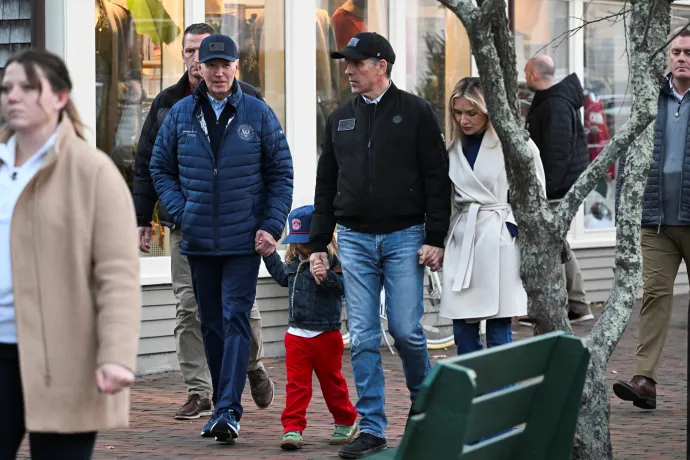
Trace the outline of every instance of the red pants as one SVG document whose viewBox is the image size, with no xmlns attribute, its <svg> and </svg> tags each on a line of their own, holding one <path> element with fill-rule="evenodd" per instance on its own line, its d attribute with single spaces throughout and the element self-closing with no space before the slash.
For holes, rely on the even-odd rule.
<svg viewBox="0 0 690 460">
<path fill-rule="evenodd" d="M 285 338 L 287 376 L 286 395 L 286 406 L 281 416 L 284 432 L 295 431 L 302 433 L 307 426 L 306 411 L 312 396 L 312 370 L 316 373 L 328 408 L 334 419 L 335 424 L 350 426 L 356 422 L 357 413 L 349 398 L 347 383 L 341 372 L 344 347 L 340 331 L 327 331 L 313 338 L 305 338 L 286 333 Z"/>
</svg>

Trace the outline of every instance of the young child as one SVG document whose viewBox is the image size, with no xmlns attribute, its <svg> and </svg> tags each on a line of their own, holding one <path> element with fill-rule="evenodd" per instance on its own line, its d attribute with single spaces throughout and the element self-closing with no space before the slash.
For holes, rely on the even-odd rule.
<svg viewBox="0 0 690 460">
<path fill-rule="evenodd" d="M 355 423 L 357 413 L 349 398 L 347 383 L 341 372 L 344 347 L 340 331 L 343 288 L 343 280 L 337 256 L 337 247 L 334 240 L 329 247 L 329 270 L 322 265 L 315 267 L 314 273 L 321 281 L 318 285 L 310 269 L 309 230 L 314 206 L 304 206 L 293 211 L 288 218 L 290 233 L 282 242 L 289 244 L 285 264 L 276 252 L 264 258 L 265 265 L 272 276 L 281 286 L 288 287 L 289 301 L 289 328 L 285 336 L 287 377 L 286 394 L 286 406 L 280 418 L 285 431 L 280 445 L 283 450 L 293 450 L 301 448 L 303 444 L 302 434 L 307 425 L 306 410 L 312 396 L 312 372 L 316 372 L 327 406 L 334 418 L 335 430 L 328 442 L 333 445 L 346 444 L 356 436 L 358 429 Z"/>
</svg>

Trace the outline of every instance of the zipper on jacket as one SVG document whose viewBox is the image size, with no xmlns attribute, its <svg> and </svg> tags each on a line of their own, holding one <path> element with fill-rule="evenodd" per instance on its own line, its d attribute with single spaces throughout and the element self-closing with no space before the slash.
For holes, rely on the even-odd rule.
<svg viewBox="0 0 690 460">
<path fill-rule="evenodd" d="M 214 216 L 214 240 L 216 253 L 219 254 L 219 244 L 218 211 L 219 213 L 218 206 L 219 195 L 218 184 L 218 176 L 217 159 L 216 164 L 213 171 L 214 179 L 213 177 L 214 184 L 213 188 L 214 188 L 213 214 Z"/>
<path fill-rule="evenodd" d="M 663 109 L 663 120 L 661 140 L 660 154 L 659 163 L 659 216 L 658 229 L 657 234 L 659 234 L 661 226 L 663 222 L 664 215 L 663 198 L 663 173 L 665 148 L 664 143 L 664 139 L 666 128 L 668 109 L 668 100 L 666 100 Z"/>
<path fill-rule="evenodd" d="M 214 230 L 216 253 L 219 254 L 220 243 L 219 240 L 218 203 L 219 199 L 218 180 L 217 176 L 218 174 L 218 168 L 219 158 L 226 135 L 236 119 L 237 115 L 236 109 L 235 112 L 228 121 L 220 141 L 218 151 L 214 156 L 215 163 L 214 176 Z M 218 117 L 216 123 L 218 124 L 220 119 Z"/>
<path fill-rule="evenodd" d="M 682 183 L 683 185 L 684 173 L 684 168 L 686 157 L 687 149 L 684 149 L 683 154 L 683 159 L 680 176 L 680 183 L 681 185 L 678 192 L 679 196 L 678 197 L 679 203 L 677 219 L 680 221 L 681 217 L 681 212 L 680 212 L 682 204 L 683 188 Z M 675 114 L 676 117 L 679 117 L 681 108 L 681 105 L 685 99 L 688 93 L 686 92 L 683 96 L 683 98 L 679 101 L 677 110 Z"/>
<path fill-rule="evenodd" d="M 369 193 L 370 197 L 373 197 L 373 189 L 374 167 L 374 154 L 371 147 L 373 134 L 372 127 L 372 118 L 375 118 L 377 106 L 377 104 L 373 104 L 374 106 L 373 111 L 373 115 L 367 106 L 368 124 L 368 143 L 367 147 L 368 151 L 369 169 Z"/>
</svg>

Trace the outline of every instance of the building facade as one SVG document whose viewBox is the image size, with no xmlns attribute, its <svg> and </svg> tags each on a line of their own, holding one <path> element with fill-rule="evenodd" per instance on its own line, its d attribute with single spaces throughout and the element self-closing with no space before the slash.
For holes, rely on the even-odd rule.
<svg viewBox="0 0 690 460">
<path fill-rule="evenodd" d="M 343 47 L 352 35 L 362 30 L 375 31 L 389 38 L 397 54 L 392 76 L 397 86 L 431 101 L 448 126 L 447 99 L 459 78 L 477 74 L 464 28 L 458 19 L 433 0 L 5 0 L 0 8 L 0 67 L 8 53 L 25 46 L 42 46 L 64 58 L 73 78 L 75 103 L 87 127 L 90 141 L 109 154 L 131 186 L 135 152 L 141 127 L 153 98 L 163 89 L 177 82 L 185 70 L 182 60 L 182 33 L 187 24 L 206 21 L 217 31 L 234 37 L 240 49 L 240 78 L 258 88 L 279 117 L 286 132 L 294 160 L 295 174 L 294 207 L 312 202 L 323 125 L 332 110 L 351 95 L 341 64 L 328 58 L 330 50 Z M 592 160 L 627 119 L 631 103 L 623 19 L 595 21 L 630 7 L 622 1 L 596 0 L 509 0 L 509 12 L 515 36 L 520 79 L 525 61 L 536 54 L 551 54 L 557 65 L 557 80 L 575 71 L 586 90 L 584 120 Z M 177 368 L 174 339 L 175 307 L 170 282 L 170 248 L 165 230 L 155 224 L 154 251 L 141 257 L 141 282 L 144 300 L 139 369 L 140 373 Z M 568 237 L 579 259 L 590 301 L 605 301 L 613 279 L 615 167 L 610 170 L 588 197 L 573 223 Z M 263 319 L 266 356 L 283 354 L 282 338 L 287 327 L 287 292 L 275 284 L 262 267 L 257 299 Z M 684 25 L 690 18 L 690 0 L 673 2 L 673 26 Z M 683 268 L 676 284 L 684 289 L 688 278 Z M 523 89 L 523 106 L 528 108 L 530 95 Z M 592 22 L 575 34 L 568 33 L 584 23 Z"/>
</svg>

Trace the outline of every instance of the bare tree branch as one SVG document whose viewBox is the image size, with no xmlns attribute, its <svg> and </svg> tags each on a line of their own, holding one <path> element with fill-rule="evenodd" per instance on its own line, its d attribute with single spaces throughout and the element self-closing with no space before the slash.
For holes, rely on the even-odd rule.
<svg viewBox="0 0 690 460">
<path fill-rule="evenodd" d="M 648 36 L 650 24 L 651 24 L 654 12 L 654 8 L 656 7 L 656 0 L 652 0 L 650 4 L 650 7 L 646 22 L 644 31 L 641 42 L 645 44 Z"/>
<path fill-rule="evenodd" d="M 545 49 L 547 48 L 557 41 L 560 42 L 554 47 L 557 48 L 566 40 L 570 38 L 587 26 L 593 24 L 614 19 L 616 19 L 613 23 L 618 22 L 618 18 L 630 12 L 632 10 L 623 8 L 622 11 L 589 21 L 586 21 L 581 18 L 576 18 L 581 20 L 582 24 L 572 29 L 570 29 L 560 34 L 534 53 L 535 56 Z"/>
<path fill-rule="evenodd" d="M 556 211 L 556 219 L 564 237 L 567 232 L 569 225 L 586 197 L 618 157 L 632 145 L 633 141 L 642 133 L 648 124 L 652 121 L 655 114 L 643 113 L 633 110 L 630 118 L 613 137 L 571 188 L 560 203 Z"/>
<path fill-rule="evenodd" d="M 514 38 L 507 15 L 503 14 L 496 14 L 493 11 L 492 29 L 495 46 L 500 55 L 500 66 L 502 70 L 504 85 L 509 104 L 516 120 L 521 120 L 518 79 L 517 58 L 515 48 L 515 42 Z M 504 0 L 500 0 L 496 6 L 494 11 L 505 11 L 507 6 Z"/>
<path fill-rule="evenodd" d="M 649 58 L 649 62 L 651 62 L 657 54 L 665 50 L 670 44 L 676 38 L 685 30 L 690 26 L 690 22 L 689 20 L 686 24 L 661 46 L 652 53 L 650 54 Z"/>
<path fill-rule="evenodd" d="M 505 8 L 505 0 L 485 0 L 480 6 L 480 19 L 479 19 L 481 27 L 489 27 L 492 21 L 496 15 L 495 12 L 500 8 Z"/>
<path fill-rule="evenodd" d="M 607 360 L 614 350 L 627 324 L 641 282 L 640 225 L 644 188 L 649 170 L 653 145 L 654 122 L 653 121 L 637 139 L 630 150 L 622 177 L 623 184 L 621 191 L 619 215 L 617 213 L 616 238 L 616 247 L 614 263 L 614 280 L 607 305 L 600 319 L 590 332 L 591 340 L 602 339 L 599 344 Z M 626 320 L 620 321 L 622 315 Z"/>
</svg>

